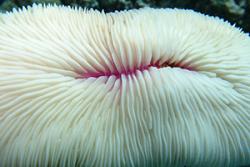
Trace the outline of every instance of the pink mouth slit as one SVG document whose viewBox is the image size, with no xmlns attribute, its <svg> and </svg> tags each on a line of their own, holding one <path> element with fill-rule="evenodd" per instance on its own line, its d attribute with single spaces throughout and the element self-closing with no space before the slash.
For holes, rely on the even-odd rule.
<svg viewBox="0 0 250 167">
<path fill-rule="evenodd" d="M 135 68 L 131 70 L 122 69 L 124 70 L 118 71 L 117 68 L 114 72 L 110 72 L 110 70 L 108 70 L 100 72 L 93 72 L 89 71 L 84 73 L 80 73 L 78 78 L 84 79 L 91 78 L 96 78 L 104 76 L 111 77 L 109 76 L 114 76 L 117 78 L 121 78 L 122 75 L 132 75 L 136 73 L 136 71 L 140 71 L 142 72 L 146 70 L 149 70 L 149 68 L 154 67 L 158 69 L 169 67 L 172 68 L 180 68 L 184 70 L 193 71 L 195 71 L 194 67 L 191 67 L 191 66 L 187 64 L 183 64 L 182 62 L 174 63 L 170 63 L 167 61 L 163 63 L 159 64 L 161 63 L 158 61 L 154 63 L 150 63 L 149 65 L 138 67 L 140 68 Z"/>
</svg>

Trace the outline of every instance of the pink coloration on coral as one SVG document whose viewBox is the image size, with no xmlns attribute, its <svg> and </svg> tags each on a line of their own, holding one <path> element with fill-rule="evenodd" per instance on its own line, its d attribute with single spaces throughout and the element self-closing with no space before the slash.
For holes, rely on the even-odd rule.
<svg viewBox="0 0 250 167">
<path fill-rule="evenodd" d="M 149 69 L 149 68 L 154 67 L 158 69 L 168 67 L 175 68 L 179 68 L 191 71 L 194 71 L 194 68 L 180 62 L 176 63 L 173 63 L 165 62 L 161 64 L 158 63 L 160 62 L 155 62 L 157 63 L 150 63 L 150 64 L 146 66 L 142 66 L 139 68 L 135 68 L 131 70 L 128 70 L 124 69 L 121 71 L 116 70 L 115 72 L 111 72 L 108 70 L 101 72 L 91 72 L 91 71 L 80 74 L 81 77 L 78 78 L 97 78 L 103 76 L 108 76 L 106 77 L 115 76 L 118 78 L 119 78 L 123 75 L 131 75 L 135 74 L 138 70 L 142 72 Z"/>
</svg>

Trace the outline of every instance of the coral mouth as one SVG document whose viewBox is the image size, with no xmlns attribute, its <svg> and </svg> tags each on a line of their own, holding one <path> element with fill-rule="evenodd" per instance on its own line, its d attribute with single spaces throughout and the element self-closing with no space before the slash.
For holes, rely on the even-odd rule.
<svg viewBox="0 0 250 167">
<path fill-rule="evenodd" d="M 117 78 L 121 78 L 122 75 L 129 76 L 127 75 L 132 75 L 136 74 L 137 71 L 144 72 L 142 71 L 148 70 L 151 68 L 155 68 L 160 69 L 169 67 L 172 68 L 180 68 L 184 70 L 193 71 L 195 71 L 194 68 L 187 64 L 185 64 L 181 62 L 175 63 L 171 63 L 167 61 L 163 63 L 161 63 L 158 61 L 155 63 L 151 63 L 148 65 L 143 65 L 138 68 L 136 67 L 132 69 L 125 69 L 118 71 L 120 70 L 116 70 L 112 72 L 111 71 L 107 69 L 108 70 L 98 72 L 94 72 L 88 71 L 89 72 L 80 73 L 80 75 L 78 78 L 86 79 L 89 78 L 96 78 L 104 76 L 111 77 L 109 76 L 114 76 Z"/>
</svg>

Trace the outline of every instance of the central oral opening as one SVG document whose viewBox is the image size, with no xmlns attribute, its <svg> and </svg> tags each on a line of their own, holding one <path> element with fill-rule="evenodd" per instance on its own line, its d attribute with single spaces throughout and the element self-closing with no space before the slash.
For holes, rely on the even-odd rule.
<svg viewBox="0 0 250 167">
<path fill-rule="evenodd" d="M 181 62 L 175 63 L 170 63 L 166 61 L 166 62 L 160 64 L 159 61 L 155 63 L 151 63 L 147 65 L 143 65 L 139 67 L 136 67 L 132 69 L 128 69 L 124 68 L 123 70 L 116 70 L 112 72 L 111 71 L 107 69 L 107 70 L 95 72 L 89 71 L 82 73 L 80 73 L 80 78 L 86 79 L 89 78 L 96 78 L 104 76 L 110 77 L 111 76 L 116 76 L 116 78 L 121 78 L 122 75 L 132 75 L 136 73 L 136 71 L 140 71 L 142 72 L 146 70 L 150 70 L 148 69 L 152 67 L 159 69 L 168 67 L 173 68 L 180 68 L 185 70 L 194 71 L 194 68 L 188 65 Z"/>
</svg>

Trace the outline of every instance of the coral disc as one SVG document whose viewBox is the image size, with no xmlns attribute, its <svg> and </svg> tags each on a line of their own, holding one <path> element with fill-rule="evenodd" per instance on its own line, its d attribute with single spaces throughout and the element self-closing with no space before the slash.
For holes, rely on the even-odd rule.
<svg viewBox="0 0 250 167">
<path fill-rule="evenodd" d="M 34 6 L 0 15 L 0 166 L 116 166 L 234 166 L 250 164 L 250 37 L 237 28 L 220 19 L 204 15 L 190 10 L 172 9 L 153 9 L 149 8 L 109 13 L 58 6 Z"/>
</svg>

